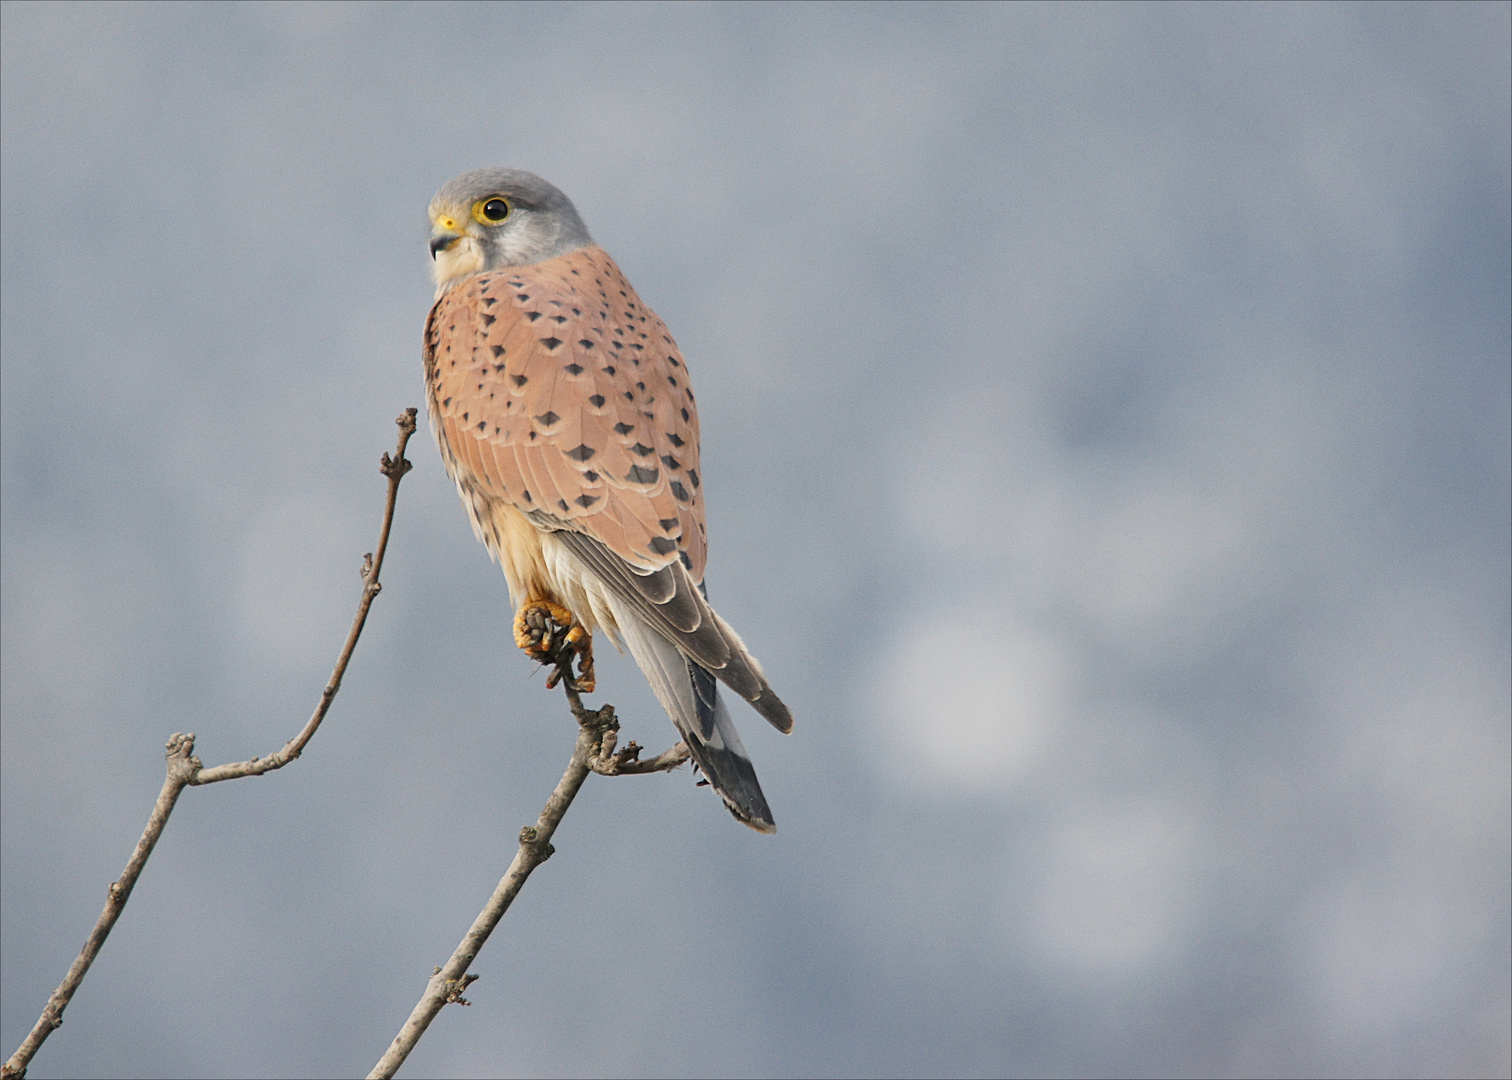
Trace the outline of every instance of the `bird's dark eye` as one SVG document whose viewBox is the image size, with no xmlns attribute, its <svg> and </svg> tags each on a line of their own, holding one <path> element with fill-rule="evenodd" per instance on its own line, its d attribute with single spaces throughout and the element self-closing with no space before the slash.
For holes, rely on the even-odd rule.
<svg viewBox="0 0 1512 1080">
<path fill-rule="evenodd" d="M 504 198 L 495 196 L 485 200 L 480 200 L 473 208 L 474 217 L 481 222 L 491 224 L 501 222 L 507 218 L 511 209 L 509 203 Z"/>
</svg>

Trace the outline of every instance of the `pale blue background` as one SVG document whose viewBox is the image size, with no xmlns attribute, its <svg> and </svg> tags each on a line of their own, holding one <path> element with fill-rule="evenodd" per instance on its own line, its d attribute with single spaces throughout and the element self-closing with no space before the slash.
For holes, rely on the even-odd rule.
<svg viewBox="0 0 1512 1080">
<path fill-rule="evenodd" d="M 430 295 L 424 205 L 441 182 L 478 165 L 525 166 L 560 184 L 689 356 L 703 414 L 713 599 L 756 651 L 798 718 L 791 738 L 740 717 L 781 831 L 771 839 L 742 830 L 689 775 L 589 782 L 543 868 L 477 964 L 472 1008 L 445 1011 L 404 1075 L 1510 1074 L 1509 1057 L 1509 75 L 1509 6 L 110 6 L 7 4 L 3 8 L 3 1054 L 12 1052 L 77 950 L 147 817 L 169 733 L 192 729 L 211 764 L 271 752 L 303 723 L 335 656 L 376 531 L 394 414 L 423 403 L 419 343 Z M 507 596 L 423 435 L 403 490 L 384 590 L 331 719 L 298 765 L 269 777 L 187 792 L 121 923 L 31 1076 L 333 1076 L 365 1073 L 480 906 L 567 760 L 572 722 L 509 640 Z M 605 661 L 602 685 L 635 738 L 660 750 L 673 734 L 630 664 Z"/>
</svg>

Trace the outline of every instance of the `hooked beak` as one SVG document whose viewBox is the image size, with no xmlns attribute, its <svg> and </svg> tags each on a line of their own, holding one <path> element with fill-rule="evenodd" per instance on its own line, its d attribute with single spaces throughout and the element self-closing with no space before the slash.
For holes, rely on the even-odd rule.
<svg viewBox="0 0 1512 1080">
<path fill-rule="evenodd" d="M 433 262 L 439 253 L 449 250 L 462 238 L 459 234 L 448 231 L 438 230 L 432 233 L 429 246 Z"/>
</svg>

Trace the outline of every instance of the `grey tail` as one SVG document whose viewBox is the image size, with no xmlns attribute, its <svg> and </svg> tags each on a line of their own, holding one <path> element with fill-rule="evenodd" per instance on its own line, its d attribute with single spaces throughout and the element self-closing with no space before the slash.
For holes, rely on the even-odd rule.
<svg viewBox="0 0 1512 1080">
<path fill-rule="evenodd" d="M 771 834 L 777 829 L 751 762 L 723 700 L 714 674 L 687 658 L 676 646 L 635 617 L 618 621 L 626 645 L 690 749 L 694 761 L 736 819 L 758 831 Z"/>
</svg>

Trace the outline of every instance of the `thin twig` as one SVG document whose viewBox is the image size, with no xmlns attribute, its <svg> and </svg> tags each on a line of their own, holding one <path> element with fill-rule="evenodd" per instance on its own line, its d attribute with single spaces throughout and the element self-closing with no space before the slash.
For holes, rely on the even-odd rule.
<svg viewBox="0 0 1512 1080">
<path fill-rule="evenodd" d="M 28 1063 L 49 1035 L 63 1023 L 62 1014 L 87 972 L 122 911 L 146 862 L 161 834 L 180 794 L 201 765 L 192 754 L 194 735 L 175 734 L 167 745 L 167 775 L 146 827 L 121 877 L 109 886 L 105 906 L 79 955 L 74 961 L 62 982 L 51 996 L 39 1019 L 21 1045 L 0 1070 L 4 1078 L 24 1077 Z"/>
<path fill-rule="evenodd" d="M 574 686 L 571 669 L 573 655 L 569 649 L 561 649 L 558 667 L 571 710 L 580 725 L 571 761 L 534 826 L 527 826 L 519 833 L 519 847 L 501 881 L 444 967 L 435 968 L 423 995 L 385 1053 L 368 1075 L 369 1080 L 393 1077 L 441 1009 L 448 1003 L 470 1004 L 461 994 L 479 977 L 466 972 L 533 870 L 555 852 L 550 840 L 590 771 L 612 776 L 674 769 L 689 757 L 688 748 L 682 742 L 648 762 L 636 760 L 640 749 L 632 742 L 616 755 L 614 748 L 619 725 L 612 704 L 593 711 L 584 707 Z"/>
<path fill-rule="evenodd" d="M 259 774 L 279 768 L 298 757 L 324 718 L 340 686 L 373 600 L 381 589 L 379 577 L 390 533 L 399 482 L 412 466 L 403 454 L 409 438 L 415 432 L 417 410 L 410 408 L 396 420 L 400 432 L 395 460 L 384 454 L 379 468 L 388 479 L 387 498 L 377 551 L 364 557 L 363 590 L 357 613 L 331 677 L 310 720 L 296 737 L 267 758 L 203 769 L 201 761 L 193 755 L 194 734 L 174 734 L 167 745 L 167 775 L 147 825 L 121 877 L 109 887 L 106 905 L 81 951 L 21 1046 L 0 1068 L 0 1078 L 21 1080 L 29 1063 L 46 1038 L 63 1023 L 63 1013 L 119 917 L 184 787 Z"/>
<path fill-rule="evenodd" d="M 403 456 L 409 437 L 415 432 L 417 409 L 410 408 L 396 420 L 400 430 L 396 460 L 384 452 L 379 469 L 388 479 L 386 507 L 376 552 L 365 555 L 363 567 L 363 593 L 343 648 L 330 678 L 312 715 L 300 733 L 271 756 L 202 770 L 190 783 L 200 786 L 238 777 L 263 774 L 282 767 L 299 756 L 322 722 L 339 689 L 346 669 L 364 627 L 371 604 L 381 589 L 379 577 L 391 529 L 399 484 L 413 464 Z"/>
</svg>

